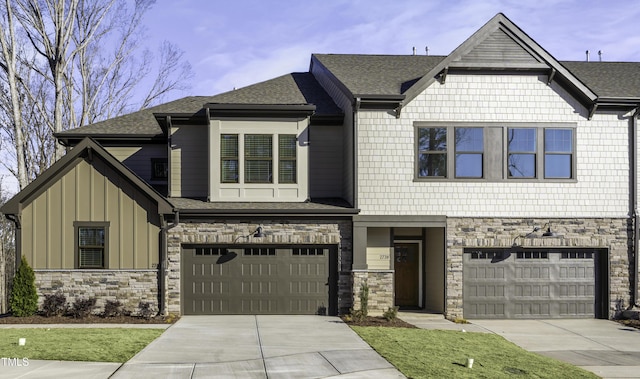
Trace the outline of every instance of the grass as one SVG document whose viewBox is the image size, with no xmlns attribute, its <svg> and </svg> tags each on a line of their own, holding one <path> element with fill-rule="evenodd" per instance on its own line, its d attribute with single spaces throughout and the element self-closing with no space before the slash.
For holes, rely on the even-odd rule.
<svg viewBox="0 0 640 379">
<path fill-rule="evenodd" d="M 152 341 L 164 332 L 164 329 L 105 328 L 48 328 L 17 329 L 0 329 L 0 357 L 16 357 L 37 360 L 87 361 L 106 362 L 126 362 Z M 19 338 L 26 338 L 25 346 L 19 346 Z"/>
<path fill-rule="evenodd" d="M 444 330 L 433 330 L 379 327 L 362 327 L 352 326 L 355 331 L 380 354 L 409 378 L 572 378 L 599 378 L 592 373 L 574 366 L 524 350 L 498 335 Z M 466 368 L 467 358 L 474 358 L 473 368 Z"/>
</svg>

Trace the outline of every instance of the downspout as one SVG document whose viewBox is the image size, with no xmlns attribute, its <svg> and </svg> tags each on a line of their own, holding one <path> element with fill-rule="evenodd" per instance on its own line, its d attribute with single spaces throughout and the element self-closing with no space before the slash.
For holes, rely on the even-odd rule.
<svg viewBox="0 0 640 379">
<path fill-rule="evenodd" d="M 15 271 L 16 273 L 19 268 L 21 260 L 21 224 L 20 215 L 5 214 L 6 218 L 14 223 L 15 227 L 15 233 L 14 238 L 15 242 Z"/>
<path fill-rule="evenodd" d="M 163 215 L 161 215 L 160 251 L 159 274 L 159 314 L 166 317 L 166 286 L 167 264 L 167 233 L 168 225 Z"/>
<path fill-rule="evenodd" d="M 640 230 L 638 210 L 638 195 L 637 182 L 638 158 L 637 154 L 638 144 L 637 137 L 638 118 L 640 114 L 640 107 L 633 112 L 631 120 L 632 149 L 631 172 L 632 203 L 632 207 L 634 227 L 634 240 L 633 244 L 634 252 L 634 272 L 633 276 L 634 280 L 634 286 L 632 292 L 631 306 L 638 306 L 639 286 L 640 281 L 638 277 L 639 267 L 638 249 L 640 242 Z"/>
<path fill-rule="evenodd" d="M 353 121 L 353 182 L 353 206 L 356 210 L 358 207 L 358 143 L 358 111 L 360 107 L 361 103 L 361 98 L 356 98 L 352 113 Z"/>
</svg>

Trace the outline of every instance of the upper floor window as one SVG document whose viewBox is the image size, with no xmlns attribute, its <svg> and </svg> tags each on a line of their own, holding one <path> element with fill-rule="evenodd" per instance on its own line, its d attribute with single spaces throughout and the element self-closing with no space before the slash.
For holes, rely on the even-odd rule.
<svg viewBox="0 0 640 379">
<path fill-rule="evenodd" d="M 484 124 L 466 123 L 447 125 L 443 123 L 416 122 L 416 179 L 467 179 L 506 180 L 510 179 L 553 180 L 575 179 L 576 166 L 575 153 L 575 128 L 565 124 L 518 124 L 513 127 L 508 125 L 488 123 Z"/>
<path fill-rule="evenodd" d="M 293 184 L 297 183 L 297 136 L 293 134 L 272 135 L 268 134 L 221 134 L 220 139 L 220 183 L 274 183 Z M 239 174 L 242 170 L 243 177 Z"/>
<path fill-rule="evenodd" d="M 509 178 L 536 178 L 536 155 L 537 151 L 536 136 L 536 128 L 508 128 L 507 133 L 508 148 L 507 169 Z"/>
<path fill-rule="evenodd" d="M 220 141 L 221 182 L 226 183 L 238 183 L 239 177 L 238 172 L 239 168 L 238 161 L 238 134 L 222 134 Z"/>
<path fill-rule="evenodd" d="M 447 177 L 447 128 L 435 127 L 429 127 L 427 128 L 418 128 L 418 177 L 422 178 L 435 177 Z"/>
<path fill-rule="evenodd" d="M 151 161 L 152 168 L 151 175 L 151 179 L 155 180 L 168 179 L 168 163 L 166 158 L 152 158 Z"/>
<path fill-rule="evenodd" d="M 297 179 L 296 177 L 297 171 L 296 158 L 297 160 L 296 146 L 297 140 L 296 135 L 278 135 L 279 143 L 279 150 L 278 154 L 279 158 L 279 183 L 296 183 Z"/>
<path fill-rule="evenodd" d="M 572 178 L 573 156 L 573 129 L 545 129 L 544 162 L 544 174 L 545 178 Z"/>
<path fill-rule="evenodd" d="M 455 163 L 455 176 L 458 178 L 483 178 L 483 172 L 484 133 L 482 128 L 455 128 L 455 148 L 456 152 Z"/>
<path fill-rule="evenodd" d="M 244 170 L 246 183 L 273 183 L 273 162 L 272 152 L 273 148 L 271 135 L 256 134 L 248 134 L 244 136 L 244 150 L 245 166 Z"/>
</svg>

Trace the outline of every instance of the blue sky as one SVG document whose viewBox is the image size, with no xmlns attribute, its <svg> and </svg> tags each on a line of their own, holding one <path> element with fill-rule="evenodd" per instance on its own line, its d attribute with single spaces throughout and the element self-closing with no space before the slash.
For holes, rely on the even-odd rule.
<svg viewBox="0 0 640 379">
<path fill-rule="evenodd" d="M 414 46 L 419 54 L 424 54 L 427 45 L 431 55 L 447 55 L 497 13 L 502 12 L 558 60 L 585 60 L 585 50 L 591 50 L 591 60 L 598 60 L 597 50 L 603 50 L 603 61 L 640 61 L 640 9 L 634 1 L 556 0 L 488 0 L 484 1 L 464 0 L 349 0 L 300 1 L 296 0 L 159 0 L 144 20 L 152 47 L 164 39 L 180 45 L 195 74 L 188 92 L 171 95 L 176 98 L 188 95 L 213 95 L 289 73 L 308 70 L 310 53 L 411 54 Z"/>
</svg>

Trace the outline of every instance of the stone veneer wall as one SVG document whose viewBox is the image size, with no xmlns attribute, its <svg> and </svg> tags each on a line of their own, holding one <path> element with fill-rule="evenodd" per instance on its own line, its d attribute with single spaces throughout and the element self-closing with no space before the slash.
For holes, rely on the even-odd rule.
<svg viewBox="0 0 640 379">
<path fill-rule="evenodd" d="M 520 238 L 517 243 L 523 247 L 564 248 L 607 248 L 609 252 L 609 295 L 610 299 L 609 316 L 613 317 L 619 305 L 625 307 L 629 304 L 631 291 L 630 282 L 631 269 L 630 265 L 632 222 L 626 218 L 539 219 L 479 218 L 447 218 L 446 291 L 446 317 L 452 319 L 463 316 L 463 274 L 462 259 L 463 249 L 467 247 L 511 247 L 516 236 L 525 235 L 531 232 L 535 226 L 542 226 L 550 221 L 553 232 L 558 233 L 558 237 L 541 237 L 543 230 L 536 232 L 533 238 Z"/>
<path fill-rule="evenodd" d="M 360 297 L 362 288 L 365 283 L 369 286 L 368 307 L 368 311 L 370 315 L 380 315 L 390 308 L 394 306 L 394 270 L 384 271 L 375 271 L 353 270 L 353 310 L 361 310 L 361 304 Z"/>
<path fill-rule="evenodd" d="M 136 314 L 140 302 L 150 302 L 153 309 L 158 310 L 158 270 L 35 270 L 36 286 L 39 298 L 38 300 L 40 308 L 44 300 L 44 295 L 54 294 L 59 291 L 65 295 L 70 305 L 77 299 L 95 297 L 97 301 L 94 313 L 101 313 L 104 309 L 104 305 L 107 300 L 120 301 L 123 305 L 123 309 Z"/>
<path fill-rule="evenodd" d="M 322 220 L 262 220 L 258 223 L 238 220 L 228 220 L 224 222 L 200 223 L 182 223 L 169 229 L 167 237 L 168 246 L 167 257 L 167 282 L 165 294 L 167 313 L 181 314 L 180 298 L 181 288 L 181 244 L 258 244 L 262 245 L 275 244 L 325 244 L 338 245 L 338 310 L 343 313 L 352 306 L 352 286 L 351 276 L 352 254 L 352 226 L 350 221 Z M 258 226 L 262 226 L 264 237 L 260 238 L 245 237 L 252 234 Z"/>
</svg>

